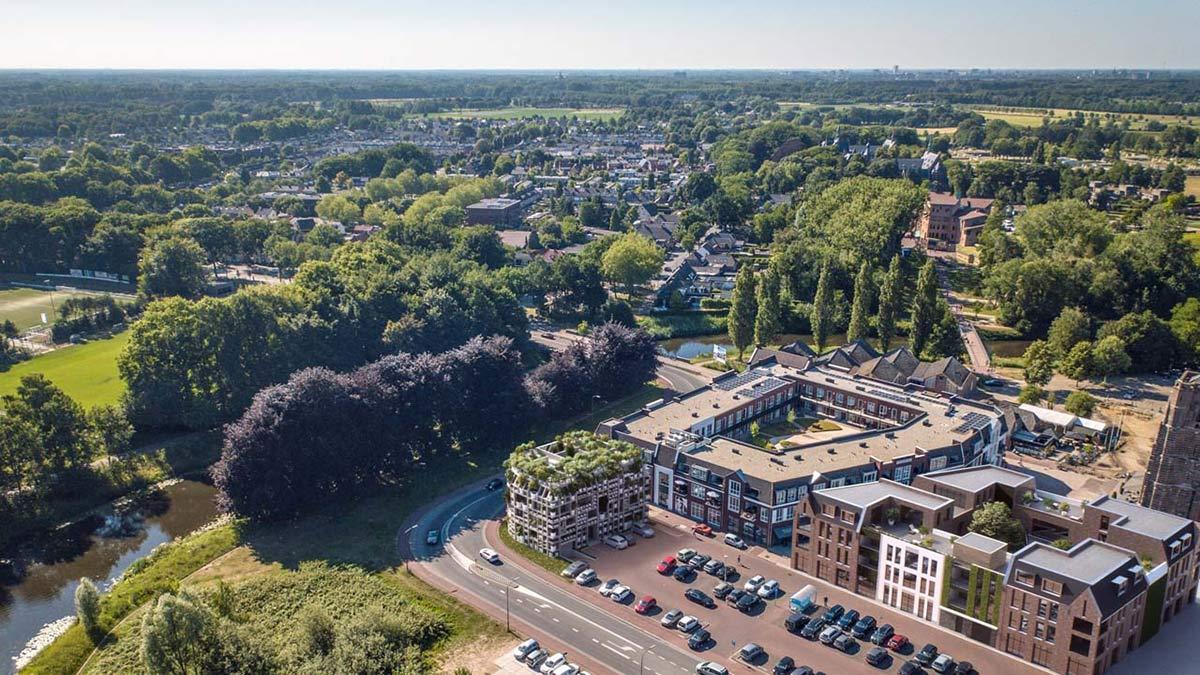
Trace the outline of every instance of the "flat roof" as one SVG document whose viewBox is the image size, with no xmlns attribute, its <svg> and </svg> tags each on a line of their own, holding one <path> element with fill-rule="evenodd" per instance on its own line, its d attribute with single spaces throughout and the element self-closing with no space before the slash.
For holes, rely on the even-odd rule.
<svg viewBox="0 0 1200 675">
<path fill-rule="evenodd" d="M 520 200 L 503 198 L 486 198 L 465 207 L 468 209 L 503 209 L 520 204 Z"/>
<path fill-rule="evenodd" d="M 828 497 L 864 510 L 886 498 L 894 498 L 934 510 L 945 507 L 954 503 L 952 499 L 940 496 L 923 490 L 885 479 L 881 479 L 877 481 L 821 490 L 817 494 L 823 497 Z"/>
<path fill-rule="evenodd" d="M 1021 563 L 1065 577 L 1082 582 L 1090 586 L 1098 583 L 1110 574 L 1121 569 L 1128 569 L 1131 563 L 1140 565 L 1132 552 L 1094 539 L 1086 539 L 1067 550 L 1062 550 L 1044 543 L 1037 542 L 1014 554 L 1014 565 Z"/>
<path fill-rule="evenodd" d="M 624 419 L 629 433 L 645 440 L 656 440 L 659 433 L 665 438 L 671 430 L 690 430 L 694 425 L 707 419 L 722 415 L 788 385 L 788 381 L 775 376 L 772 368 L 758 367 L 735 376 L 721 379 L 650 410 L 640 411 Z"/>
<path fill-rule="evenodd" d="M 1028 485 L 1032 486 L 1035 482 L 1034 477 L 1009 469 L 993 465 L 983 465 L 975 467 L 958 468 L 923 474 L 924 478 L 946 485 L 973 493 L 979 492 L 996 483 L 1015 489 Z"/>
<path fill-rule="evenodd" d="M 968 532 L 967 534 L 957 537 L 954 543 L 958 545 L 960 544 L 990 554 L 1007 547 L 1006 543 L 978 533 L 972 532 Z"/>
<path fill-rule="evenodd" d="M 1162 540 L 1166 540 L 1176 535 L 1182 530 L 1191 526 L 1192 521 L 1187 519 L 1106 496 L 1103 496 L 1090 503 L 1091 507 L 1124 517 L 1119 521 L 1111 523 L 1125 529 Z"/>
</svg>

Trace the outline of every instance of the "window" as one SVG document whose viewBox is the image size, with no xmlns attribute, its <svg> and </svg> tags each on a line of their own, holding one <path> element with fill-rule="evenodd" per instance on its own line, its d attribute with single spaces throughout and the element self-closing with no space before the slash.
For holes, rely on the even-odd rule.
<svg viewBox="0 0 1200 675">
<path fill-rule="evenodd" d="M 1017 571 L 1015 577 L 1017 582 L 1029 586 L 1034 586 L 1034 575 L 1023 571 Z"/>
<path fill-rule="evenodd" d="M 787 494 L 787 490 L 776 490 L 775 493 L 775 504 L 781 504 L 788 500 L 786 498 Z"/>
<path fill-rule="evenodd" d="M 1056 621 L 1058 617 L 1059 605 L 1056 603 L 1051 603 L 1049 610 L 1049 615 L 1048 617 L 1051 622 Z"/>
<path fill-rule="evenodd" d="M 741 510 L 740 497 L 731 494 L 728 498 L 728 506 L 729 510 L 736 513 Z"/>
<path fill-rule="evenodd" d="M 831 479 L 830 483 L 830 487 L 834 488 L 843 486 L 845 483 L 845 477 L 838 477 L 840 478 Z"/>
<path fill-rule="evenodd" d="M 1019 632 L 1023 633 L 1027 633 L 1028 623 L 1028 618 L 1022 615 L 1020 619 L 1020 623 L 1018 628 Z"/>
<path fill-rule="evenodd" d="M 694 502 L 690 504 L 690 514 L 693 519 L 698 520 L 702 520 L 704 513 L 704 508 L 702 504 Z"/>
<path fill-rule="evenodd" d="M 1047 605 L 1046 601 L 1039 599 L 1038 604 L 1037 615 L 1044 618 L 1047 617 Z"/>
<path fill-rule="evenodd" d="M 868 412 L 873 414 L 876 409 L 876 405 L 874 401 L 868 400 L 866 406 Z"/>
<path fill-rule="evenodd" d="M 734 495 L 741 495 L 742 491 L 742 484 L 736 481 L 730 480 L 728 486 L 729 494 Z"/>
<path fill-rule="evenodd" d="M 911 479 L 911 465 L 905 464 L 907 465 L 897 466 L 894 471 L 894 480 L 897 482 L 905 483 Z"/>
<path fill-rule="evenodd" d="M 794 502 L 797 498 L 798 489 L 794 487 L 788 489 L 786 495 L 786 502 Z"/>
<path fill-rule="evenodd" d="M 874 470 L 863 472 L 862 478 L 862 482 L 873 482 L 877 480 L 878 476 L 878 472 Z"/>
<path fill-rule="evenodd" d="M 848 396 L 846 402 L 847 406 L 850 407 L 854 407 L 856 403 L 856 399 L 852 396 Z"/>
<path fill-rule="evenodd" d="M 1062 583 L 1054 580 L 1042 578 L 1042 589 L 1049 594 L 1056 596 L 1061 596 L 1062 590 Z"/>
<path fill-rule="evenodd" d="M 945 468 L 947 464 L 947 458 L 944 456 L 933 457 L 930 461 L 930 471 L 936 471 Z"/>
<path fill-rule="evenodd" d="M 1046 625 L 1046 631 L 1045 638 L 1046 642 L 1053 644 L 1055 640 L 1056 628 L 1054 625 Z"/>
<path fill-rule="evenodd" d="M 1094 624 L 1092 622 L 1080 617 L 1075 617 L 1073 621 L 1072 629 L 1076 632 L 1091 634 L 1094 628 Z"/>
</svg>

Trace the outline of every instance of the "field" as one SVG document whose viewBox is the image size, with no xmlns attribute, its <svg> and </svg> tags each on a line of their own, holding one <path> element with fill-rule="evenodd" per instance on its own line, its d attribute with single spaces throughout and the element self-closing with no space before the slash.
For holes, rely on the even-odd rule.
<svg viewBox="0 0 1200 675">
<path fill-rule="evenodd" d="M 0 287 L 0 322 L 12 320 L 20 331 L 42 324 L 40 314 L 44 312 L 50 323 L 53 323 L 57 315 L 54 309 L 57 304 L 71 297 L 89 295 L 89 293 L 78 291 L 56 291 L 52 292 L 29 288 Z"/>
<path fill-rule="evenodd" d="M 17 364 L 6 371 L 0 372 L 0 396 L 15 391 L 22 375 L 42 373 L 84 407 L 117 403 L 124 390 L 124 384 L 119 376 L 117 368 L 117 357 L 129 339 L 130 333 L 126 331 L 111 338 L 62 348 Z"/>
<path fill-rule="evenodd" d="M 970 107 L 988 120 L 995 119 L 1003 120 L 1014 126 L 1029 127 L 1041 127 L 1043 117 L 1049 116 L 1051 120 L 1064 119 L 1078 112 L 1083 112 L 1086 116 L 1099 115 L 1102 122 L 1111 116 L 1118 121 L 1129 120 L 1132 129 L 1144 129 L 1147 122 L 1156 121 L 1168 125 L 1183 125 L 1200 127 L 1200 117 L 1174 116 L 1170 115 L 1123 113 L 1111 113 L 1095 111 L 1081 111 L 1072 109 L 1052 109 L 994 108 L 986 106 Z"/>
<path fill-rule="evenodd" d="M 1200 175 L 1188 175 L 1186 178 L 1185 194 L 1195 197 L 1200 201 Z"/>
<path fill-rule="evenodd" d="M 605 121 L 617 119 L 624 113 L 624 108 L 598 109 L 511 107 L 507 108 L 470 110 L 468 109 L 436 113 L 430 116 L 448 119 L 485 119 L 508 120 L 527 118 L 538 116 L 545 118 L 564 118 L 577 117 L 584 120 L 601 120 Z"/>
</svg>

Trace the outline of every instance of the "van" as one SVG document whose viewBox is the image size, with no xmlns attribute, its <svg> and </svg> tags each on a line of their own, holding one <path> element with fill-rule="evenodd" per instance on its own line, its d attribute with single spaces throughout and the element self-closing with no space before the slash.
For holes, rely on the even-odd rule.
<svg viewBox="0 0 1200 675">
<path fill-rule="evenodd" d="M 790 633 L 798 634 L 808 622 L 808 618 L 804 613 L 794 612 L 785 619 L 784 626 Z"/>
<path fill-rule="evenodd" d="M 628 547 L 628 542 L 622 535 L 609 535 L 603 538 L 603 543 L 617 550 L 622 550 Z"/>
<path fill-rule="evenodd" d="M 793 612 L 808 613 L 815 605 L 813 599 L 816 594 L 816 589 L 811 585 L 807 585 L 791 596 L 790 601 L 790 607 Z"/>
</svg>

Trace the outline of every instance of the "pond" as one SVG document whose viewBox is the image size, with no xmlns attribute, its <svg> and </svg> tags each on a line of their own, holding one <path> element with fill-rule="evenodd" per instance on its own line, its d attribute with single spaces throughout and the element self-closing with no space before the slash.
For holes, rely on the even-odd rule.
<svg viewBox="0 0 1200 675">
<path fill-rule="evenodd" d="M 729 352 L 736 355 L 736 349 L 732 344 L 727 334 L 721 334 L 670 339 L 658 342 L 659 349 L 667 355 L 688 360 L 704 355 L 711 355 L 715 344 L 726 347 Z M 784 334 L 777 337 L 775 341 L 781 344 L 787 344 L 799 340 L 811 345 L 812 335 Z M 830 344 L 841 344 L 844 340 L 845 335 L 837 335 L 830 338 Z M 752 351 L 748 347 L 747 356 Z"/>
<path fill-rule="evenodd" d="M 1031 340 L 1008 339 L 1002 340 L 985 340 L 985 344 L 990 354 L 994 358 L 1014 358 L 1021 357 L 1032 342 Z"/>
<path fill-rule="evenodd" d="M 33 543 L 23 547 L 18 558 L 24 571 L 16 582 L 0 584 L 0 653 L 5 657 L 0 663 L 0 672 L 15 672 L 17 657 L 46 625 L 72 615 L 74 611 L 74 593 L 81 577 L 90 577 L 103 591 L 136 560 L 149 554 L 155 547 L 191 532 L 212 520 L 216 515 L 213 487 L 197 480 L 180 480 L 142 496 L 121 510 L 127 529 L 121 536 L 100 537 L 96 532 L 111 512 L 95 515 L 42 536 Z"/>
</svg>

